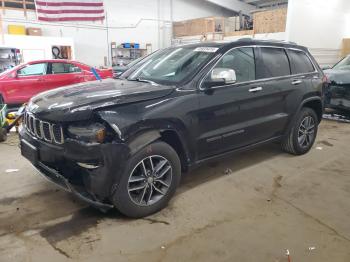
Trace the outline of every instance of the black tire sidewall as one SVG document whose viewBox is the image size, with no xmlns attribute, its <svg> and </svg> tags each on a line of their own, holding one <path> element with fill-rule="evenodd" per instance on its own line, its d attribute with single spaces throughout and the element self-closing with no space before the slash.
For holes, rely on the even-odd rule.
<svg viewBox="0 0 350 262">
<path fill-rule="evenodd" d="M 318 130 L 319 121 L 315 111 L 310 108 L 303 108 L 300 112 L 293 128 L 293 144 L 295 151 L 299 154 L 304 154 L 308 152 L 312 147 L 316 139 Z M 299 145 L 298 138 L 299 126 L 300 128 L 301 123 L 306 116 L 311 116 L 314 120 L 315 124 L 314 137 L 312 143 L 307 147 L 302 147 Z"/>
<path fill-rule="evenodd" d="M 112 198 L 113 203 L 120 212 L 129 217 L 140 218 L 154 213 L 164 208 L 175 193 L 176 189 L 180 182 L 181 176 L 181 166 L 179 158 L 175 150 L 167 144 L 163 142 L 157 141 L 147 146 L 136 153 L 127 161 L 126 165 Z M 140 206 L 136 204 L 131 200 L 127 189 L 129 177 L 135 166 L 143 159 L 152 155 L 159 155 L 167 159 L 170 163 L 172 167 L 172 182 L 165 196 L 153 205 L 149 206 Z"/>
<path fill-rule="evenodd" d="M 5 129 L 4 128 L 0 128 L 0 142 L 5 142 L 7 139 L 7 133 Z"/>
</svg>

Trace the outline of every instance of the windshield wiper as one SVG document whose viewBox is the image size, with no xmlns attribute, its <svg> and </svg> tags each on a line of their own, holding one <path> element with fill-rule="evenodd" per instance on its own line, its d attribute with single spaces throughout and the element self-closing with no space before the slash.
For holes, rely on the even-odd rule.
<svg viewBox="0 0 350 262">
<path fill-rule="evenodd" d="M 138 77 L 139 78 L 131 79 L 127 79 L 131 81 L 143 82 L 148 83 L 154 85 L 160 85 L 155 82 L 147 79 L 145 79 Z"/>
</svg>

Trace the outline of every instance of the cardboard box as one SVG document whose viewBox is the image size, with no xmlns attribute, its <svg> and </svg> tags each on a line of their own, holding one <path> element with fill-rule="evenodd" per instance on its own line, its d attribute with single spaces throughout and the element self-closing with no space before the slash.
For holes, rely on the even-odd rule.
<svg viewBox="0 0 350 262">
<path fill-rule="evenodd" d="M 42 32 L 41 28 L 27 28 L 27 35 L 36 36 L 42 36 Z"/>
<path fill-rule="evenodd" d="M 26 31 L 25 26 L 15 25 L 8 25 L 8 34 L 19 35 L 26 35 Z"/>
</svg>

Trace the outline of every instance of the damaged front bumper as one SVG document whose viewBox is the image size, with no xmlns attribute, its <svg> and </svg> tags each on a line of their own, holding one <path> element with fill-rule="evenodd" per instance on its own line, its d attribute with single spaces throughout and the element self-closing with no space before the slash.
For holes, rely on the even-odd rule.
<svg viewBox="0 0 350 262">
<path fill-rule="evenodd" d="M 20 145 L 22 155 L 29 160 L 32 164 L 43 176 L 63 189 L 72 193 L 80 199 L 97 208 L 103 211 L 113 208 L 111 197 L 119 182 L 120 176 L 130 152 L 128 147 L 124 144 L 115 143 L 97 144 L 90 144 L 81 142 L 74 140 L 67 139 L 63 145 L 55 145 L 38 139 L 32 136 L 23 128 L 20 132 Z"/>
<path fill-rule="evenodd" d="M 105 203 L 103 203 L 93 198 L 90 194 L 83 190 L 79 190 L 74 187 L 65 177 L 59 174 L 56 170 L 49 167 L 40 162 L 38 162 L 36 166 L 34 166 L 44 178 L 48 179 L 49 181 L 54 183 L 66 191 L 67 191 L 73 194 L 85 202 L 105 212 L 114 207 L 113 206 L 113 205 Z"/>
</svg>

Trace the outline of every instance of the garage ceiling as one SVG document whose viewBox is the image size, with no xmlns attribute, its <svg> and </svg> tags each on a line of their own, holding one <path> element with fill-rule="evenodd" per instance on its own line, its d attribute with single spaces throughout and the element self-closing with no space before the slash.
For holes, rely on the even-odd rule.
<svg viewBox="0 0 350 262">
<path fill-rule="evenodd" d="M 288 4 L 288 0 L 240 0 L 240 1 L 245 3 L 248 4 L 255 6 L 257 8 L 264 8 L 279 7 L 284 6 Z"/>
</svg>

